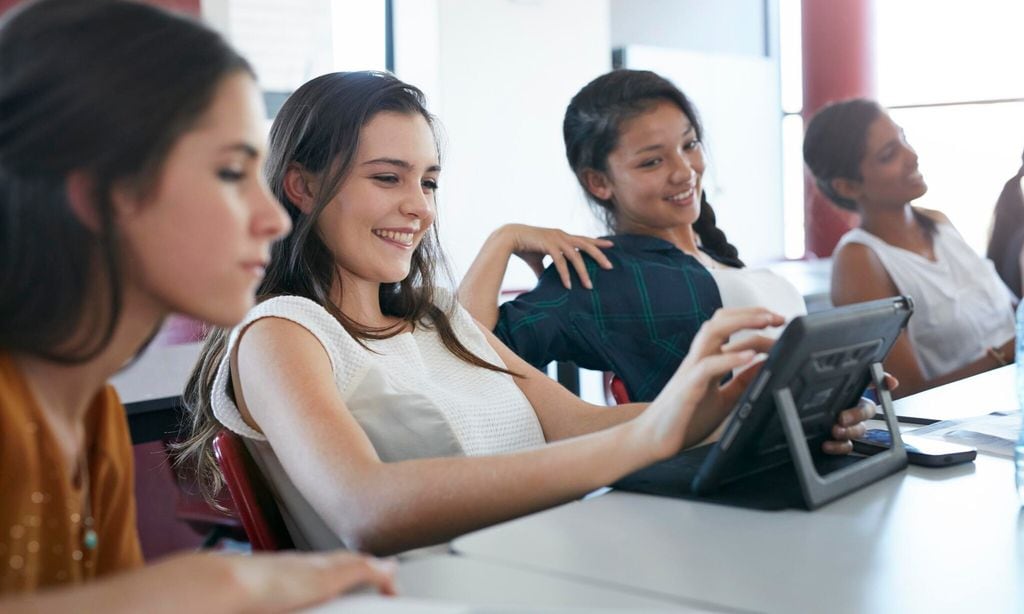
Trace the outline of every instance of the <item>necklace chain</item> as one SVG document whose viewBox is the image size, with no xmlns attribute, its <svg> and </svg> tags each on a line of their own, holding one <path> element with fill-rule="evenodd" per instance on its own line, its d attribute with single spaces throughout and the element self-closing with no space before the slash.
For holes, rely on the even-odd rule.
<svg viewBox="0 0 1024 614">
<path fill-rule="evenodd" d="M 82 534 L 81 539 L 83 547 L 87 550 L 95 550 L 98 545 L 98 535 L 95 529 L 95 523 L 93 515 L 93 508 L 91 498 L 91 484 L 88 463 L 88 454 L 87 449 L 83 449 L 79 464 L 79 477 L 82 488 Z"/>
</svg>

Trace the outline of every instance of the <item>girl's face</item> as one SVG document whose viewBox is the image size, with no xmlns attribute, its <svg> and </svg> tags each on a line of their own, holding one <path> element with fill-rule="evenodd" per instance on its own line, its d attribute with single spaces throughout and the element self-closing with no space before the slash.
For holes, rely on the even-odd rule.
<svg viewBox="0 0 1024 614">
<path fill-rule="evenodd" d="M 672 102 L 660 100 L 651 109 L 622 123 L 617 147 L 608 156 L 608 172 L 585 171 L 584 179 L 591 193 L 599 199 L 612 201 L 619 232 L 666 237 L 679 227 L 693 224 L 699 217 L 705 160 L 702 147 L 692 123 L 683 111 Z"/>
<path fill-rule="evenodd" d="M 865 155 L 860 165 L 862 180 L 851 182 L 853 200 L 869 206 L 901 206 L 924 195 L 927 190 L 927 186 L 918 168 L 918 157 L 915 151 L 907 142 L 902 129 L 894 123 L 888 115 L 883 113 L 870 125 L 866 140 Z"/>
<path fill-rule="evenodd" d="M 237 73 L 222 80 L 210 105 L 193 128 L 174 143 L 152 188 L 141 192 L 131 186 L 118 186 L 113 193 L 116 223 L 122 236 L 128 293 L 135 290 L 161 310 L 183 313 L 219 326 L 235 325 L 253 305 L 254 293 L 269 259 L 270 244 L 289 230 L 291 225 L 282 207 L 271 194 L 261 171 L 264 154 L 264 108 L 259 91 L 249 74 Z"/>
<path fill-rule="evenodd" d="M 361 130 L 358 148 L 350 170 L 337 193 L 324 208 L 317 221 L 318 232 L 334 256 L 344 282 L 394 283 L 405 279 L 410 273 L 412 256 L 435 219 L 435 200 L 440 168 L 434 136 L 425 118 L 417 113 L 379 112 Z"/>
</svg>

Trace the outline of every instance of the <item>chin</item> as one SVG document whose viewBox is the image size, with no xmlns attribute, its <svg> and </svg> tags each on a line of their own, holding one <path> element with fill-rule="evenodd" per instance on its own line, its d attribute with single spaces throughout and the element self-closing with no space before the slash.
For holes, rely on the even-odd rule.
<svg viewBox="0 0 1024 614">
<path fill-rule="evenodd" d="M 197 319 L 219 328 L 231 328 L 240 322 L 255 304 L 254 298 L 250 295 L 245 300 L 223 300 L 196 308 L 178 310 L 193 318 Z"/>
</svg>

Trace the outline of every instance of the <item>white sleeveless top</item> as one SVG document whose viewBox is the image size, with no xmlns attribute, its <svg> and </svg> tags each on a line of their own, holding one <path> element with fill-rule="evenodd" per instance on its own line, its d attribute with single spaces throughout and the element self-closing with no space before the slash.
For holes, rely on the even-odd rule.
<svg viewBox="0 0 1024 614">
<path fill-rule="evenodd" d="M 286 296 L 269 299 L 256 306 L 231 333 L 226 352 L 215 377 L 212 396 L 213 413 L 223 425 L 245 438 L 246 444 L 269 481 L 297 546 L 304 549 L 344 548 L 339 538 L 321 519 L 288 477 L 264 435 L 246 425 L 232 399 L 229 357 L 235 352 L 241 331 L 260 318 L 275 317 L 295 322 L 313 334 L 324 347 L 330 360 L 338 393 L 371 441 L 382 461 L 388 462 L 431 457 L 498 454 L 544 445 L 545 439 L 536 413 L 511 376 L 468 364 L 447 351 L 436 331 L 423 326 L 388 339 L 363 341 L 373 352 L 363 347 L 320 305 L 302 297 Z M 456 303 L 450 324 L 461 342 L 477 356 L 497 366 L 505 366 L 467 312 Z M 449 292 L 438 290 L 442 302 L 455 301 Z"/>
<path fill-rule="evenodd" d="M 1015 333 L 1011 292 L 998 276 L 991 261 L 982 258 L 970 248 L 955 229 L 950 224 L 937 224 L 934 244 L 935 262 L 908 250 L 892 246 L 876 236 L 862 229 L 853 229 L 844 235 L 837 246 L 836 251 L 848 243 L 858 243 L 868 246 L 876 254 L 901 294 L 912 296 L 915 310 L 907 326 L 908 336 L 925 378 L 930 379 L 946 374 L 983 356 L 989 347 L 998 347 L 1013 337 Z"/>
<path fill-rule="evenodd" d="M 807 311 L 805 301 L 796 287 L 782 277 L 767 269 L 741 268 L 708 268 L 719 290 L 723 306 L 728 308 L 751 307 L 763 307 L 775 312 L 784 317 L 787 323 L 795 317 L 805 315 Z M 777 338 L 785 327 L 773 327 L 756 333 Z M 743 331 L 731 337 L 734 341 L 755 333 Z"/>
</svg>

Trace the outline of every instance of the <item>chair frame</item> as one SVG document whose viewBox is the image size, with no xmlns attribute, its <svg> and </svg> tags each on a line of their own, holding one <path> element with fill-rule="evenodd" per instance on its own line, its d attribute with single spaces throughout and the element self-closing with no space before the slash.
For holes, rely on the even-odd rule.
<svg viewBox="0 0 1024 614">
<path fill-rule="evenodd" d="M 236 512 L 246 533 L 254 551 L 273 551 L 294 549 L 294 544 L 277 503 L 263 475 L 239 436 L 223 428 L 214 438 L 212 445 L 216 460 L 223 475 Z"/>
</svg>

